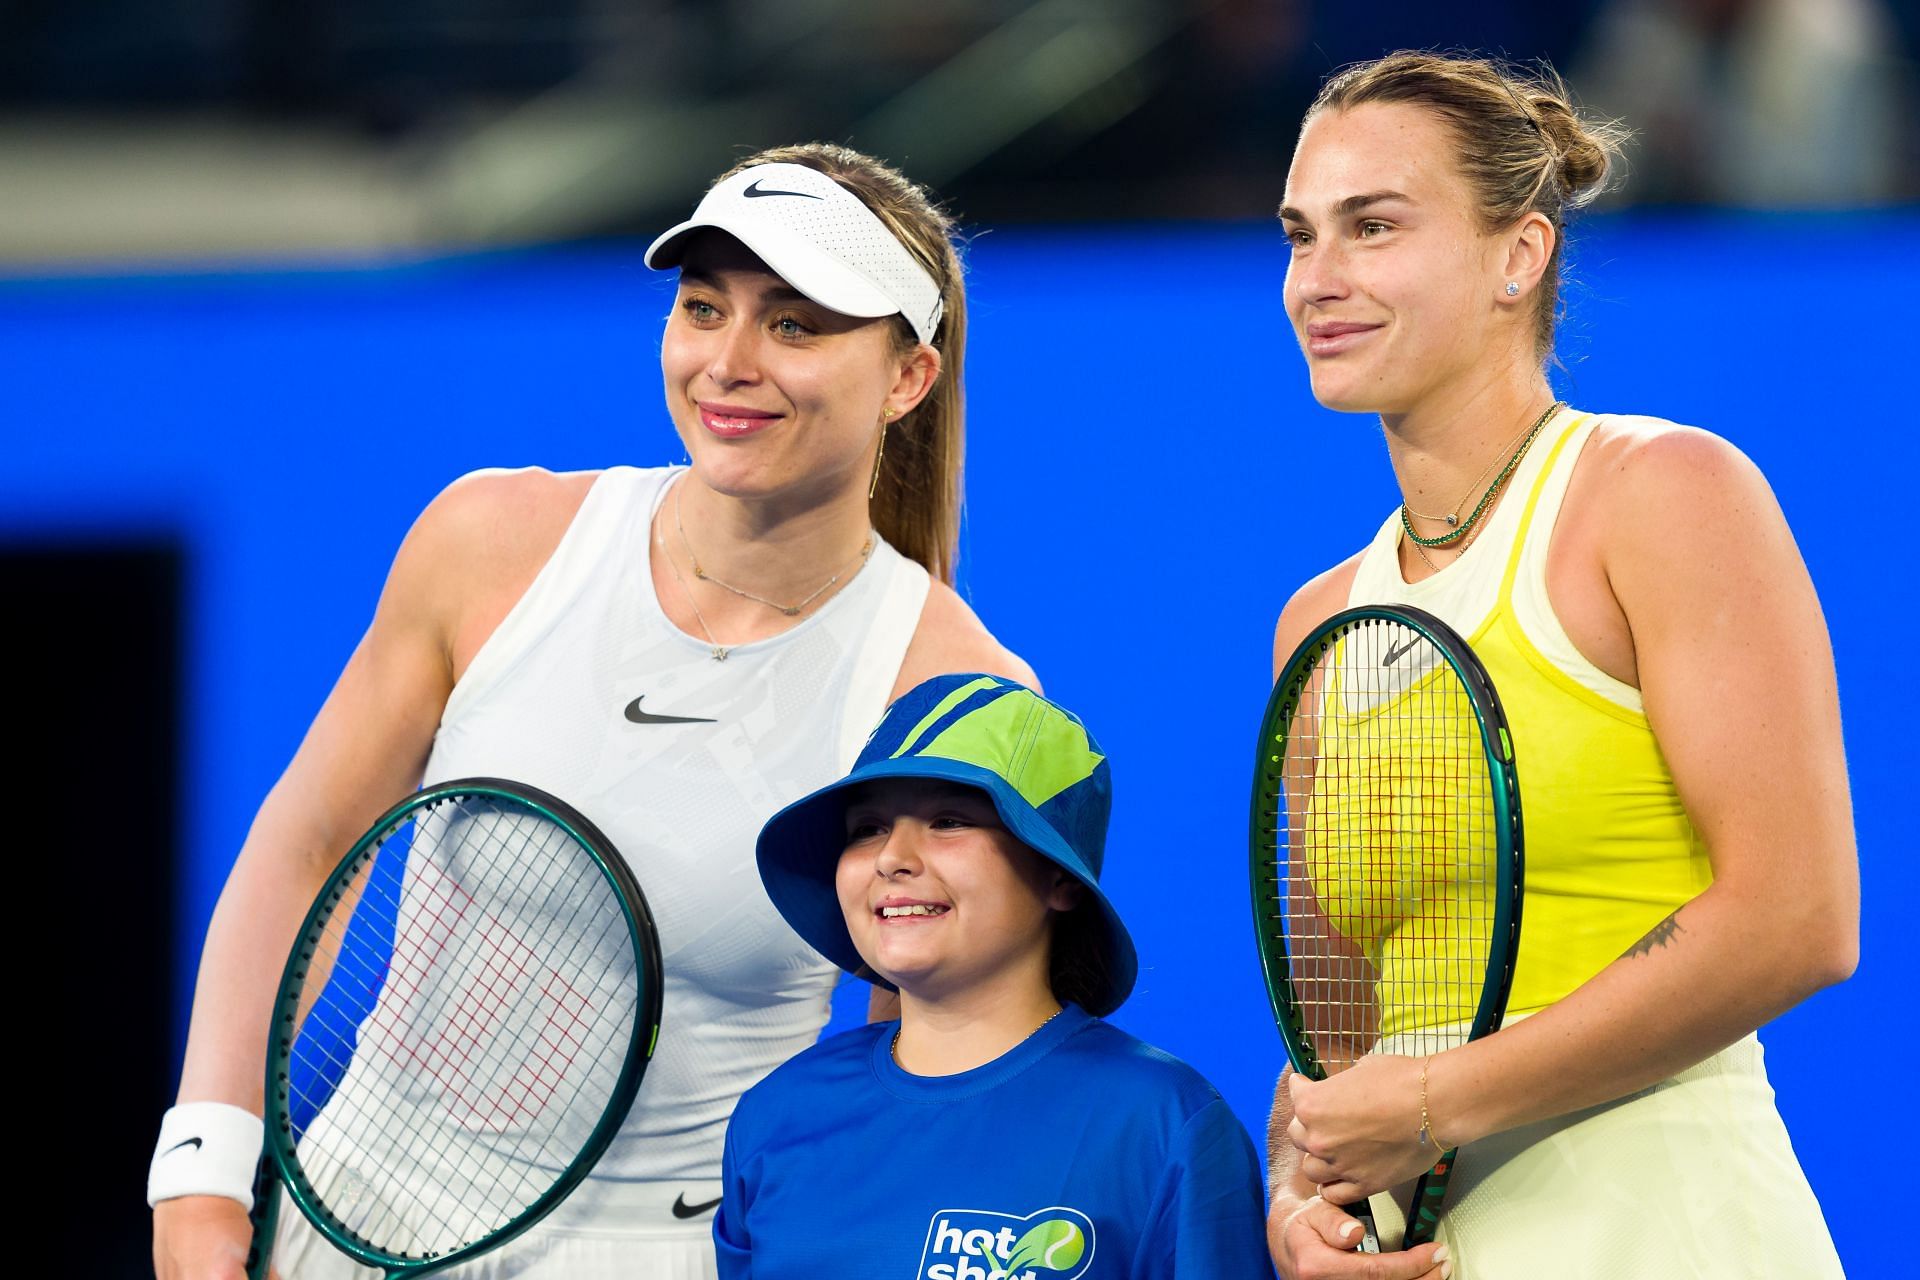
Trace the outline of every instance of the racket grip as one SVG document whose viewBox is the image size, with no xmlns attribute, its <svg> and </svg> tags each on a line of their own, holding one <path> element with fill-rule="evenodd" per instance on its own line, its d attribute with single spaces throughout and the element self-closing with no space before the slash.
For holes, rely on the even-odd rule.
<svg viewBox="0 0 1920 1280">
<path fill-rule="evenodd" d="M 248 1280 L 268 1280 L 280 1206 L 280 1182 L 271 1157 L 263 1152 L 257 1168 L 253 1191 L 254 1205 L 249 1217 L 254 1231 L 245 1267 Z"/>
<path fill-rule="evenodd" d="M 1458 1149 L 1448 1149 L 1430 1170 L 1415 1183 L 1403 1248 L 1410 1249 L 1431 1241 L 1434 1237 Z"/>
<path fill-rule="evenodd" d="M 1381 1250 L 1377 1228 L 1368 1199 L 1364 1197 L 1351 1204 L 1337 1207 L 1358 1221 L 1362 1227 L 1362 1235 L 1355 1252 L 1365 1254 L 1379 1254 Z"/>
</svg>

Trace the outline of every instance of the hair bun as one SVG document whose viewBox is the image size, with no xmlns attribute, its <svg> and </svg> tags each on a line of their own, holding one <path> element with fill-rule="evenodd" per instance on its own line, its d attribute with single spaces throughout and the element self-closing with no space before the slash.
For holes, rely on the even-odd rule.
<svg viewBox="0 0 1920 1280">
<path fill-rule="evenodd" d="M 1606 186 L 1629 132 L 1617 121 L 1582 115 L 1562 78 L 1544 62 L 1528 68 L 1472 55 L 1402 49 L 1376 60 L 1347 67 L 1328 80 L 1308 111 L 1308 121 L 1322 111 L 1345 111 L 1366 103 L 1401 104 L 1431 111 L 1452 131 L 1457 145 L 1454 159 L 1468 188 L 1482 231 L 1501 232 L 1532 212 L 1551 220 L 1557 232 L 1534 302 L 1535 344 L 1543 358 L 1551 349 L 1558 295 L 1565 215 L 1591 202 Z"/>
<path fill-rule="evenodd" d="M 1564 209 L 1584 207 L 1605 190 L 1630 133 L 1615 120 L 1583 119 L 1563 85 L 1553 83 L 1530 95 L 1529 107 L 1554 158 L 1555 171 Z"/>
</svg>

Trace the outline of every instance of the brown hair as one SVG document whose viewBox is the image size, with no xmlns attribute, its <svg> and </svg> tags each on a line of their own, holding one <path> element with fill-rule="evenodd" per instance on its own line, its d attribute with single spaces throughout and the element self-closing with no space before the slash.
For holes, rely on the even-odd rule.
<svg viewBox="0 0 1920 1280">
<path fill-rule="evenodd" d="M 749 167 L 773 163 L 801 164 L 823 172 L 859 198 L 928 271 L 940 289 L 944 312 L 931 342 L 942 358 L 939 380 L 918 407 L 887 427 L 880 476 L 870 508 L 874 526 L 889 543 L 949 586 L 954 582 L 963 491 L 965 431 L 963 368 L 966 334 L 966 302 L 962 265 L 954 246 L 954 223 L 927 191 L 881 161 L 842 145 L 814 142 L 772 148 L 748 157 L 717 178 L 715 184 Z M 918 338 L 904 317 L 895 315 L 895 343 L 902 357 L 917 349 Z"/>
<path fill-rule="evenodd" d="M 1618 121 L 1583 117 L 1564 81 L 1544 62 L 1531 72 L 1483 57 L 1404 50 L 1344 69 L 1326 82 L 1307 114 L 1308 119 L 1321 110 L 1344 110 L 1369 102 L 1418 104 L 1434 110 L 1458 138 L 1457 162 L 1477 198 L 1482 224 L 1490 233 L 1510 227 L 1531 210 L 1547 216 L 1556 231 L 1555 244 L 1536 297 L 1535 350 L 1543 359 L 1551 350 L 1559 312 L 1558 300 L 1566 218 L 1603 191 L 1629 133 Z"/>
<path fill-rule="evenodd" d="M 1084 902 L 1070 910 L 1054 915 L 1049 957 L 1049 987 L 1055 999 L 1061 1003 L 1072 1002 L 1097 1015 L 1103 1015 L 1112 1011 L 1113 978 L 1107 963 L 1106 926 L 1096 907 Z"/>
</svg>

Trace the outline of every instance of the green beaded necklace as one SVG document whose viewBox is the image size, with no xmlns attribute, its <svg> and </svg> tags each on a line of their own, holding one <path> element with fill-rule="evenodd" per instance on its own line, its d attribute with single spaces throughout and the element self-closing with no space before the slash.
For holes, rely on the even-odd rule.
<svg viewBox="0 0 1920 1280">
<path fill-rule="evenodd" d="M 1526 453 L 1533 440 L 1557 411 L 1564 407 L 1562 402 L 1555 401 L 1529 429 L 1503 469 L 1485 491 L 1471 514 L 1456 528 L 1433 538 L 1422 537 L 1413 529 L 1409 507 L 1403 502 L 1401 512 L 1403 529 L 1407 537 L 1418 547 L 1431 548 L 1447 547 L 1467 536 L 1487 510 Z"/>
</svg>

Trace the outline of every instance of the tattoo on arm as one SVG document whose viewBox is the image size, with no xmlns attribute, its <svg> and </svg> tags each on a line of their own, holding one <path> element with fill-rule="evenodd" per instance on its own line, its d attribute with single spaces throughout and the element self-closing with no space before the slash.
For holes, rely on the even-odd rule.
<svg viewBox="0 0 1920 1280">
<path fill-rule="evenodd" d="M 1678 908 L 1657 924 L 1644 936 L 1625 951 L 1621 958 L 1626 958 L 1650 954 L 1653 949 L 1666 947 L 1676 935 L 1684 932 L 1678 922 Z"/>
</svg>

